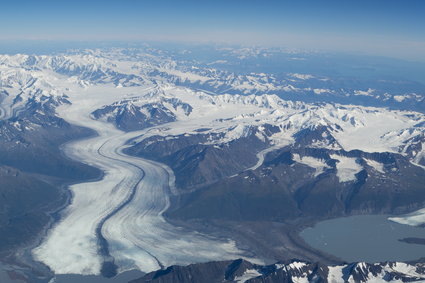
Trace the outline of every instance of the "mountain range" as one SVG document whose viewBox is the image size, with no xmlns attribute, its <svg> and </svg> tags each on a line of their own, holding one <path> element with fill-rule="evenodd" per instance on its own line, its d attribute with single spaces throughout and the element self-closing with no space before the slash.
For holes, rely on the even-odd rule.
<svg viewBox="0 0 425 283">
<path fill-rule="evenodd" d="M 42 282 L 60 274 L 102 275 L 109 278 L 127 270 L 138 269 L 149 274 L 135 282 L 206 282 L 206 277 L 235 282 L 315 282 L 328 281 L 371 282 L 378 278 L 385 281 L 416 281 L 424 279 L 423 261 L 404 263 L 347 263 L 333 256 L 311 248 L 297 235 L 301 230 L 322 220 L 353 215 L 381 214 L 394 215 L 397 222 L 424 225 L 425 143 L 425 86 L 417 80 L 391 76 L 384 72 L 372 79 L 339 73 L 338 65 L 333 72 L 312 63 L 335 60 L 327 55 L 269 49 L 216 48 L 208 59 L 198 56 L 195 50 L 165 50 L 148 47 L 131 49 L 79 50 L 50 55 L 0 55 L 0 208 L 0 253 L 6 266 L 21 277 Z M 276 62 L 286 66 L 279 69 Z"/>
</svg>

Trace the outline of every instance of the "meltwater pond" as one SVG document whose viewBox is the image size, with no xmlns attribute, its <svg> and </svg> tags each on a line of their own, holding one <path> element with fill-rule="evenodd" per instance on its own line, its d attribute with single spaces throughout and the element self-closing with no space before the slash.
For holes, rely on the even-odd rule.
<svg viewBox="0 0 425 283">
<path fill-rule="evenodd" d="M 425 228 L 409 226 L 396 223 L 388 220 L 388 216 L 376 215 L 367 215 L 363 216 L 355 216 L 333 219 L 320 222 L 313 227 L 303 230 L 300 234 L 303 239 L 312 247 L 338 257 L 348 262 L 362 261 L 371 262 L 394 261 L 406 261 L 419 259 L 425 257 L 425 245 L 417 244 L 412 244 L 399 241 L 400 239 L 409 238 L 425 238 Z"/>
</svg>

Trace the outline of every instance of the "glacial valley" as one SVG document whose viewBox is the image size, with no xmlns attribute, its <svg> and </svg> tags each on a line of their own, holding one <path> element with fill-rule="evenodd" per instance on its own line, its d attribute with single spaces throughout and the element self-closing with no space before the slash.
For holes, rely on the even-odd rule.
<svg viewBox="0 0 425 283">
<path fill-rule="evenodd" d="M 407 279 L 416 281 L 425 279 L 424 258 L 409 262 L 358 263 L 349 264 L 336 256 L 311 247 L 298 235 L 302 230 L 324 220 L 357 215 L 391 215 L 390 220 L 401 224 L 425 227 L 425 87 L 419 82 L 352 81 L 351 77 L 331 77 L 324 73 L 261 72 L 257 70 L 243 71 L 230 62 L 258 60 L 260 66 L 267 56 L 277 56 L 284 63 L 295 56 L 304 56 L 307 60 L 316 55 L 263 49 L 215 49 L 225 61 L 212 60 L 205 62 L 198 58 L 153 48 L 113 48 L 101 50 L 83 50 L 51 55 L 0 55 L 0 204 L 0 253 L 6 266 L 20 276 L 46 282 L 59 274 L 100 275 L 108 278 L 133 269 L 146 273 L 139 283 L 163 277 L 164 282 L 174 282 L 175 276 L 187 276 L 195 269 L 201 281 L 204 270 L 217 270 L 214 275 L 231 282 L 255 282 L 261 278 L 277 282 L 317 277 L 326 280 L 359 280 L 366 282 L 389 275 L 390 280 Z"/>
</svg>

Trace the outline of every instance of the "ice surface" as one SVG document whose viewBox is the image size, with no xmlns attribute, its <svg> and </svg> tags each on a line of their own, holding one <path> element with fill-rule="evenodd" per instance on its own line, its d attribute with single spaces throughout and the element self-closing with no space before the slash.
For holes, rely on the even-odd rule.
<svg viewBox="0 0 425 283">
<path fill-rule="evenodd" d="M 242 283 L 248 281 L 248 280 L 262 275 L 261 273 L 254 269 L 248 269 L 240 276 L 238 276 L 234 278 L 234 281 Z"/>
<path fill-rule="evenodd" d="M 306 80 L 314 78 L 314 76 L 313 75 L 305 74 L 293 73 L 289 75 L 291 76 L 298 79 L 302 80 Z"/>
<path fill-rule="evenodd" d="M 335 155 L 331 155 L 331 158 L 334 159 L 338 160 L 337 165 L 336 163 L 337 173 L 337 178 L 338 176 L 340 182 L 343 182 L 356 181 L 356 177 L 355 174 L 359 173 L 363 168 L 357 161 L 357 159 L 339 155 L 333 154 Z"/>
<path fill-rule="evenodd" d="M 418 210 L 409 214 L 403 215 L 405 216 L 395 217 L 390 217 L 389 220 L 402 224 L 404 224 L 414 226 L 419 226 L 425 224 L 425 208 Z"/>
<path fill-rule="evenodd" d="M 372 167 L 373 169 L 382 174 L 385 174 L 384 167 L 385 166 L 381 163 L 374 160 L 364 158 L 364 159 L 368 165 Z"/>
<path fill-rule="evenodd" d="M 293 154 L 293 159 L 294 161 L 308 166 L 312 168 L 316 169 L 314 175 L 315 177 L 319 175 L 324 172 L 325 169 L 330 167 L 324 162 L 326 161 L 309 156 L 304 156 L 302 157 L 298 154 Z"/>
<path fill-rule="evenodd" d="M 329 266 L 328 269 L 329 269 L 327 281 L 330 283 L 336 283 L 341 282 L 341 281 L 343 277 L 343 273 L 342 268 L 343 270 L 344 266 Z"/>
<path fill-rule="evenodd" d="M 146 272 L 174 264 L 186 264 L 213 260 L 232 259 L 244 256 L 231 240 L 216 240 L 195 232 L 186 230 L 173 226 L 165 221 L 162 214 L 168 207 L 174 179 L 170 169 L 161 164 L 125 155 L 120 151 L 128 140 L 145 133 L 139 132 L 124 133 L 116 129 L 111 124 L 90 119 L 90 113 L 105 103 L 111 103 L 120 97 L 126 97 L 126 89 L 103 86 L 77 87 L 73 89 L 69 84 L 71 105 L 63 106 L 58 109 L 59 114 L 69 122 L 91 128 L 97 131 L 99 135 L 93 138 L 78 141 L 68 144 L 65 151 L 68 156 L 99 168 L 106 173 L 101 181 L 77 184 L 69 187 L 73 194 L 72 203 L 61 214 L 61 220 L 49 233 L 45 241 L 33 251 L 36 258 L 46 264 L 57 274 L 75 273 L 80 274 L 98 274 L 103 260 L 99 253 L 98 241 L 95 231 L 101 221 L 108 217 L 101 231 L 108 242 L 110 253 L 115 259 L 120 271 L 136 268 Z M 138 88 L 138 92 L 149 92 L 153 87 Z M 120 210 L 113 212 L 121 206 Z"/>
</svg>

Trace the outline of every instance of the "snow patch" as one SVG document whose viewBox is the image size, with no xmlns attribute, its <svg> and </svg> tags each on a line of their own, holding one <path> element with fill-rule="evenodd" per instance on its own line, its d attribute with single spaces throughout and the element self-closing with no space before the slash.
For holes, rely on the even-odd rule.
<svg viewBox="0 0 425 283">
<path fill-rule="evenodd" d="M 261 273 L 254 269 L 247 269 L 241 276 L 237 277 L 236 277 L 233 279 L 237 282 L 241 282 L 242 283 L 247 281 L 251 279 L 262 275 Z"/>
<path fill-rule="evenodd" d="M 369 89 L 365 91 L 359 90 L 355 90 L 354 93 L 355 96 L 372 96 L 373 98 L 373 94 L 375 90 L 370 88 Z"/>
<path fill-rule="evenodd" d="M 328 89 L 313 89 L 313 91 L 314 93 L 319 95 L 323 93 L 332 93 L 332 91 Z"/>
<path fill-rule="evenodd" d="M 397 101 L 398 102 L 402 102 L 408 97 L 401 95 L 397 95 L 393 96 L 393 99 Z"/>
<path fill-rule="evenodd" d="M 371 166 L 373 168 L 378 172 L 384 174 L 385 174 L 384 167 L 384 165 L 383 164 L 373 160 L 364 158 L 365 162 L 366 160 L 367 165 Z"/>
<path fill-rule="evenodd" d="M 329 266 L 328 269 L 329 269 L 327 281 L 330 283 L 340 283 L 343 277 L 343 271 L 344 266 Z"/>
<path fill-rule="evenodd" d="M 364 168 L 357 162 L 357 158 L 352 158 L 344 156 L 334 154 L 330 156 L 333 159 L 339 160 L 336 164 L 337 172 L 337 178 L 338 176 L 340 183 L 345 182 L 356 181 L 356 176 L 354 175 L 358 173 Z"/>
<path fill-rule="evenodd" d="M 421 209 L 406 215 L 398 217 L 390 217 L 389 220 L 402 224 L 404 224 L 412 226 L 419 226 L 425 224 L 425 208 Z"/>
<path fill-rule="evenodd" d="M 315 169 L 314 177 L 316 177 L 325 171 L 326 168 L 330 168 L 329 167 L 325 162 L 324 160 L 315 158 L 310 156 L 304 156 L 302 157 L 298 154 L 293 154 L 293 160 L 297 162 L 308 166 Z"/>
<path fill-rule="evenodd" d="M 211 79 L 208 77 L 203 76 L 196 74 L 187 72 L 183 72 L 175 69 L 171 69 L 159 68 L 160 71 L 165 72 L 171 75 L 177 76 L 178 77 L 182 80 L 184 81 L 187 80 L 191 82 L 199 82 L 204 83 Z"/>
<path fill-rule="evenodd" d="M 314 77 L 313 75 L 307 74 L 292 73 L 288 75 L 290 75 L 290 76 L 298 79 L 303 80 L 313 79 Z"/>
</svg>

